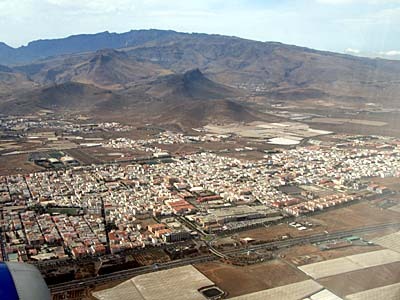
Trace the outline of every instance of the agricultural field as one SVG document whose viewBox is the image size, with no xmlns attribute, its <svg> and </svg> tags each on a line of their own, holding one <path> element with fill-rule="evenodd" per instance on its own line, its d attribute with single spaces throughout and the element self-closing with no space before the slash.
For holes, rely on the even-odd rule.
<svg viewBox="0 0 400 300">
<path fill-rule="evenodd" d="M 339 296 L 343 297 L 347 296 L 346 298 L 351 299 L 353 298 L 346 295 L 348 295 L 397 283 L 400 277 L 400 261 L 395 263 L 382 265 L 360 270 L 329 277 L 318 280 L 318 282 Z M 389 298 L 369 298 L 356 298 L 359 299 L 391 299 Z"/>
<path fill-rule="evenodd" d="M 246 266 L 235 266 L 218 262 L 210 262 L 196 265 L 196 268 L 205 275 L 219 287 L 223 290 L 228 293 L 229 298 L 268 289 L 280 285 L 284 285 L 305 280 L 307 276 L 279 259 L 274 260 L 259 264 Z"/>
<path fill-rule="evenodd" d="M 315 279 L 320 279 L 326 277 L 333 276 L 350 272 L 391 263 L 400 262 L 400 253 L 390 250 L 381 250 L 375 251 L 354 255 L 344 257 L 321 262 L 317 263 L 310 264 L 299 267 L 303 272 Z"/>
</svg>

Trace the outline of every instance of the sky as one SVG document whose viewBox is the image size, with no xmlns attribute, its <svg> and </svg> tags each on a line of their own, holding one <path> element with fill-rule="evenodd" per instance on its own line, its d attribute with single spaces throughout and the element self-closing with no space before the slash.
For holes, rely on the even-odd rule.
<svg viewBox="0 0 400 300">
<path fill-rule="evenodd" d="M 212 33 L 237 36 L 262 41 L 275 41 L 318 49 L 346 53 L 356 55 L 400 59 L 400 0 L 189 0 L 0 0 L 0 40 L 14 47 L 25 45 L 30 41 L 39 39 L 60 38 L 75 34 L 104 32 L 124 32 L 134 29 L 169 29 L 185 32 L 193 32 Z"/>
</svg>

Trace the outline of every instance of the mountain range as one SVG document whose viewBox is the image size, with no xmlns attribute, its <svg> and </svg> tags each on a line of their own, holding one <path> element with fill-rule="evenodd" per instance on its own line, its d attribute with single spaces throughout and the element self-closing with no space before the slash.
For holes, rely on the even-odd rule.
<svg viewBox="0 0 400 300">
<path fill-rule="evenodd" d="M 120 34 L 105 32 L 94 34 L 86 34 L 76 35 L 60 39 L 52 39 L 32 41 L 26 46 L 22 46 L 18 48 L 13 48 L 0 41 L 0 64 L 11 65 L 29 63 L 33 61 L 67 54 L 90 52 L 110 48 L 116 49 L 143 44 L 155 40 L 163 40 L 171 36 L 180 34 L 173 31 L 155 30 L 132 30 L 132 31 Z"/>
<path fill-rule="evenodd" d="M 90 35 L 77 35 L 62 39 L 34 41 L 20 48 L 12 48 L 0 42 L 0 111 L 25 114 L 41 107 L 52 107 L 57 109 L 80 110 L 99 115 L 105 110 L 123 113 L 135 118 L 144 117 L 174 121 L 186 119 L 202 123 L 209 121 L 216 111 L 226 120 L 250 120 L 264 117 L 247 104 L 247 99 L 257 97 L 261 102 L 276 101 L 299 101 L 308 100 L 343 101 L 359 103 L 378 103 L 386 106 L 399 107 L 397 96 L 400 91 L 400 61 L 356 57 L 342 54 L 321 51 L 274 42 L 262 42 L 221 35 L 191 34 L 159 30 L 138 30 L 120 34 L 106 32 Z"/>
</svg>

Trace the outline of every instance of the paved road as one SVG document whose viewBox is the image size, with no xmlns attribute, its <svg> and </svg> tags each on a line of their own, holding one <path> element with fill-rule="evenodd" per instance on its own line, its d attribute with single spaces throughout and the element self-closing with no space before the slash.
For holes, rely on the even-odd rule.
<svg viewBox="0 0 400 300">
<path fill-rule="evenodd" d="M 50 290 L 54 294 L 66 292 L 71 290 L 80 289 L 97 285 L 108 282 L 119 280 L 124 280 L 139 275 L 151 272 L 173 268 L 181 266 L 215 260 L 219 259 L 219 257 L 211 255 L 204 255 L 193 258 L 187 258 L 151 266 L 147 266 L 116 272 L 82 280 L 75 280 L 50 286 Z M 388 224 L 376 225 L 351 230 L 317 234 L 313 235 L 265 243 L 251 246 L 244 249 L 237 249 L 221 252 L 226 255 L 268 248 L 280 249 L 302 244 L 321 242 L 331 240 L 338 239 L 354 235 L 363 234 L 392 227 L 396 228 L 400 228 L 400 223 L 392 223 Z"/>
<path fill-rule="evenodd" d="M 216 260 L 217 257 L 209 255 L 205 255 L 203 256 L 199 256 L 195 258 L 176 260 L 170 262 L 148 266 L 140 267 L 128 270 L 120 271 L 109 274 L 102 275 L 95 277 L 82 280 L 76 280 L 60 284 L 50 286 L 51 293 L 54 294 L 65 292 L 72 290 L 79 289 L 110 282 L 120 280 L 124 280 L 139 275 L 157 271 L 164 270 L 196 263 L 198 263 Z"/>
</svg>

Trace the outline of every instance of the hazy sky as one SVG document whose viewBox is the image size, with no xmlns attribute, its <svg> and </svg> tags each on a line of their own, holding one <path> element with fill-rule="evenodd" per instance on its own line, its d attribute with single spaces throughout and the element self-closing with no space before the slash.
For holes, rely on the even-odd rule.
<svg viewBox="0 0 400 300">
<path fill-rule="evenodd" d="M 150 28 L 169 29 L 186 32 L 218 33 L 265 41 L 276 41 L 319 49 L 363 55 L 381 56 L 400 59 L 400 0 L 233 0 L 23 0 L 0 0 L 0 40 L 14 47 L 25 45 L 31 40 L 49 38 L 57 38 L 80 33 L 94 33 L 103 31 L 124 32 L 133 29 L 146 29 Z"/>
</svg>

